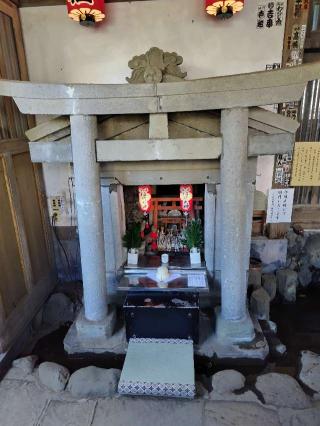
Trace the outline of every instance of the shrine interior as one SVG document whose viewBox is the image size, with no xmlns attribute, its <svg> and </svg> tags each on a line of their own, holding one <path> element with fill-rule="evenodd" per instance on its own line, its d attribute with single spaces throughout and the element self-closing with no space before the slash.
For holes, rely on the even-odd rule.
<svg viewBox="0 0 320 426">
<path fill-rule="evenodd" d="M 152 187 L 152 205 L 149 213 L 143 214 L 139 208 L 139 191 L 137 187 L 133 186 L 128 186 L 124 187 L 124 193 L 126 217 L 126 225 L 130 226 L 135 223 L 139 223 L 141 227 L 141 234 L 144 238 L 145 242 L 142 249 L 142 253 L 143 258 L 140 258 L 141 263 L 151 263 L 157 266 L 161 264 L 160 255 L 163 253 L 169 253 L 170 259 L 170 264 L 177 266 L 189 266 L 190 264 L 188 257 L 189 249 L 183 242 L 183 232 L 189 221 L 195 220 L 200 222 L 203 234 L 204 220 L 204 185 L 192 185 L 191 188 L 193 196 L 193 204 L 189 211 L 183 211 L 180 201 L 180 185 L 157 185 Z M 156 256 L 158 260 L 151 260 Z"/>
</svg>

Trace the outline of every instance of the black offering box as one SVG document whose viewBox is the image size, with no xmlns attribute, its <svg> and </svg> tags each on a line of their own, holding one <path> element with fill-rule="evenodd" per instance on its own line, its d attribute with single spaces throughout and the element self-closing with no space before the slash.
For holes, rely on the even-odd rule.
<svg viewBox="0 0 320 426">
<path fill-rule="evenodd" d="M 199 294 L 195 292 L 182 293 L 182 292 L 133 291 L 128 293 L 123 307 L 125 316 L 126 328 L 126 336 L 128 341 L 131 337 L 142 338 L 152 338 L 191 339 L 197 344 L 199 336 Z"/>
</svg>

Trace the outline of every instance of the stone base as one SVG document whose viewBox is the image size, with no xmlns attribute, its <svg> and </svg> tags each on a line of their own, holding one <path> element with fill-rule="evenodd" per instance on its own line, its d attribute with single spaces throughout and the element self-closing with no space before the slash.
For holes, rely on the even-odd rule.
<svg viewBox="0 0 320 426">
<path fill-rule="evenodd" d="M 86 339 L 94 339 L 102 337 L 111 337 L 113 333 L 115 327 L 116 319 L 116 310 L 111 308 L 108 313 L 107 317 L 101 321 L 91 321 L 86 318 L 84 314 L 84 309 L 81 310 L 75 322 L 76 330 L 79 337 Z"/>
<path fill-rule="evenodd" d="M 74 323 L 73 323 L 65 337 L 64 342 L 64 348 L 66 352 L 70 354 L 81 353 L 105 353 L 124 354 L 126 350 L 127 346 L 125 329 L 123 326 L 115 332 L 116 318 L 116 310 L 111 310 L 105 320 L 97 322 L 88 321 L 84 316 L 83 310 L 82 310 Z"/>
<path fill-rule="evenodd" d="M 219 338 L 214 332 L 214 326 L 212 318 L 202 315 L 200 317 L 200 335 L 199 344 L 194 346 L 195 355 L 208 358 L 215 358 L 219 360 L 229 359 L 238 360 L 241 362 L 246 359 L 260 362 L 266 359 L 269 352 L 269 346 L 264 336 L 258 321 L 253 318 L 254 334 L 252 342 L 239 342 L 237 343 L 225 338 Z M 94 338 L 92 336 L 79 335 L 77 331 L 77 321 L 75 321 L 69 330 L 64 340 L 64 349 L 70 354 L 88 353 L 97 354 L 111 353 L 124 355 L 127 350 L 126 334 L 124 326 L 118 327 L 111 337 L 107 337 L 106 335 Z"/>
<path fill-rule="evenodd" d="M 216 320 L 216 328 L 215 332 L 218 339 L 220 340 L 224 340 L 226 339 L 234 343 L 245 342 L 250 342 L 254 339 L 255 335 L 253 323 L 248 313 L 243 319 L 239 320 L 226 320 L 222 318 L 220 311 L 220 307 L 215 308 Z"/>
<path fill-rule="evenodd" d="M 236 342 L 217 335 L 214 331 L 213 321 L 206 317 L 202 316 L 200 318 L 200 335 L 199 344 L 195 346 L 195 355 L 211 358 L 214 357 L 219 360 L 225 360 L 230 359 L 234 360 L 238 359 L 240 363 L 244 360 L 251 360 L 260 363 L 265 360 L 269 352 L 269 346 L 264 336 L 259 323 L 257 320 L 253 319 L 253 326 L 254 330 L 253 339 L 249 342 Z"/>
</svg>

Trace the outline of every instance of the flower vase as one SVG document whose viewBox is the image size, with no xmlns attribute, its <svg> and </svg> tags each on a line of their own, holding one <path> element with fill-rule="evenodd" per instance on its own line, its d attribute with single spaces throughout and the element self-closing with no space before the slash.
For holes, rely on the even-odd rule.
<svg viewBox="0 0 320 426">
<path fill-rule="evenodd" d="M 201 260 L 200 251 L 198 248 L 193 247 L 190 251 L 190 264 L 193 265 L 199 265 L 201 264 Z"/>
<path fill-rule="evenodd" d="M 137 265 L 138 263 L 138 250 L 134 249 L 130 249 L 128 252 L 127 263 L 129 265 Z"/>
</svg>

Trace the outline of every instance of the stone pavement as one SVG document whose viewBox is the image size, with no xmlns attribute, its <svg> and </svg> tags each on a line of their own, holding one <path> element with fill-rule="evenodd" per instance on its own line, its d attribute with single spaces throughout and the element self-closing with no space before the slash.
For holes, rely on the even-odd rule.
<svg viewBox="0 0 320 426">
<path fill-rule="evenodd" d="M 313 401 L 309 408 L 297 410 L 293 408 L 266 406 L 260 402 L 211 400 L 207 399 L 197 399 L 193 401 L 186 401 L 170 399 L 115 397 L 95 400 L 75 399 L 66 391 L 57 393 L 49 391 L 40 384 L 37 375 L 37 371 L 31 374 L 27 374 L 17 368 L 12 368 L 0 384 L 0 426 L 151 426 L 277 426 L 320 426 L 320 405 L 319 401 Z"/>
</svg>

